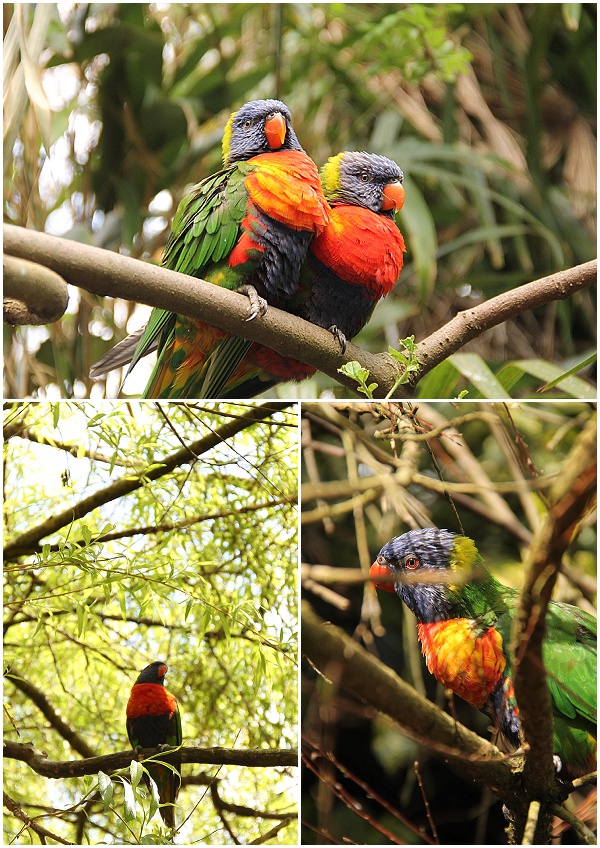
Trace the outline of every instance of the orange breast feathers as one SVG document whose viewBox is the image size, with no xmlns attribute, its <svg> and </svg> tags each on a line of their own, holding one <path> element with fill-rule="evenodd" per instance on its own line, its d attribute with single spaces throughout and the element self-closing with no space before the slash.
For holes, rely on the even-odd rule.
<svg viewBox="0 0 600 848">
<path fill-rule="evenodd" d="M 251 199 L 262 212 L 292 229 L 319 233 L 328 222 L 330 211 L 323 194 L 316 165 L 303 151 L 280 151 L 275 153 L 264 153 L 247 161 L 256 166 L 245 179 L 245 185 Z"/>
<path fill-rule="evenodd" d="M 332 207 L 330 224 L 313 241 L 310 249 L 321 262 L 332 269 L 338 276 L 349 282 L 366 287 L 378 298 L 388 294 L 397 282 L 403 266 L 403 254 L 406 249 L 402 235 L 393 221 L 362 207 L 340 204 Z"/>
<path fill-rule="evenodd" d="M 126 709 L 126 718 L 136 718 L 146 715 L 161 715 L 168 713 L 170 719 L 177 708 L 177 699 L 161 685 L 150 683 L 143 683 L 133 685 Z"/>
<path fill-rule="evenodd" d="M 418 634 L 429 671 L 446 687 L 476 708 L 481 708 L 495 688 L 504 670 L 506 662 L 502 647 L 503 643 L 500 634 L 492 627 L 479 636 L 473 628 L 474 622 L 468 619 L 454 619 L 428 624 L 418 623 Z"/>
</svg>

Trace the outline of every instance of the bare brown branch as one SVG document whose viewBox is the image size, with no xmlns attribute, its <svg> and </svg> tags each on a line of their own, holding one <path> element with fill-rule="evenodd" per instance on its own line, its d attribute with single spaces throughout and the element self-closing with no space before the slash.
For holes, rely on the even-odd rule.
<svg viewBox="0 0 600 848">
<path fill-rule="evenodd" d="M 379 384 L 374 396 L 384 398 L 393 390 L 400 373 L 399 364 L 387 353 L 373 354 L 349 343 L 343 356 L 331 333 L 290 314 L 271 307 L 263 317 L 247 323 L 248 305 L 245 297 L 210 283 L 108 251 L 11 225 L 4 225 L 4 250 L 10 255 L 40 263 L 60 274 L 70 283 L 98 295 L 124 298 L 182 314 L 266 345 L 283 355 L 295 358 L 312 365 L 355 392 L 357 383 L 337 372 L 344 363 L 357 360 L 371 372 L 370 380 Z M 434 367 L 484 331 L 528 310 L 568 297 L 594 284 L 596 277 L 596 260 L 526 284 L 461 313 L 418 345 L 417 356 L 420 366 L 408 385 L 395 388 L 393 398 L 411 398 L 418 381 Z"/>
<path fill-rule="evenodd" d="M 4 319 L 6 323 L 36 325 L 51 323 L 60 319 L 66 310 L 68 303 L 67 281 L 44 265 L 6 255 L 3 258 L 3 275 Z"/>
<path fill-rule="evenodd" d="M 95 774 L 101 770 L 108 773 L 128 767 L 133 759 L 143 762 L 149 757 L 177 765 L 188 763 L 210 764 L 249 767 L 295 767 L 298 763 L 298 749 L 240 749 L 184 747 L 171 751 L 163 751 L 159 749 L 143 749 L 138 753 L 130 750 L 103 756 L 96 756 L 74 761 L 54 761 L 49 759 L 45 753 L 25 744 L 8 741 L 4 741 L 4 757 L 24 761 L 37 773 L 45 777 L 55 779 L 80 777 L 90 774 Z"/>
<path fill-rule="evenodd" d="M 415 376 L 412 386 L 434 367 L 461 348 L 469 341 L 481 335 L 484 331 L 500 324 L 524 312 L 554 301 L 563 300 L 586 288 L 593 286 L 596 282 L 598 263 L 594 260 L 531 282 L 497 296 L 471 309 L 460 312 L 449 322 L 437 331 L 419 343 L 417 353 L 417 358 L 421 367 Z"/>
<path fill-rule="evenodd" d="M 44 692 L 23 676 L 13 665 L 7 675 L 8 680 L 37 706 L 49 723 L 71 746 L 73 750 L 85 757 L 95 757 L 97 753 L 74 728 L 69 725 L 56 711 Z"/>
<path fill-rule="evenodd" d="M 528 745 L 523 774 L 525 797 L 530 800 L 538 800 L 544 803 L 535 821 L 535 844 L 548 842 L 550 835 L 550 806 L 555 800 L 556 787 L 553 762 L 553 726 L 552 711 L 545 667 L 542 660 L 542 646 L 546 633 L 545 616 L 563 556 L 596 492 L 596 421 L 591 420 L 576 442 L 550 495 L 552 505 L 539 531 L 533 539 L 528 556 L 530 563 L 516 618 L 515 689 L 524 737 Z M 514 824 L 519 842 L 526 825 L 521 816 Z"/>
</svg>

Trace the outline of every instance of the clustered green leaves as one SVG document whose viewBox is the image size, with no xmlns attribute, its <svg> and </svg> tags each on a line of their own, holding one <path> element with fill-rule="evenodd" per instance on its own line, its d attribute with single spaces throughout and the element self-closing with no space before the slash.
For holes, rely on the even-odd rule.
<svg viewBox="0 0 600 848">
<path fill-rule="evenodd" d="M 76 735 L 99 756 L 129 749 L 124 712 L 131 687 L 141 668 L 158 658 L 168 662 L 167 688 L 179 699 L 185 745 L 285 749 L 297 746 L 296 451 L 296 417 L 293 410 L 275 411 L 250 427 L 245 421 L 249 404 L 120 404 L 105 406 L 85 403 L 15 404 L 5 410 L 5 540 L 8 546 L 53 515 L 68 514 L 62 526 L 21 555 L 5 561 L 5 663 L 10 672 L 4 690 L 10 693 L 7 738 L 46 751 L 51 760 L 75 759 L 81 755 L 13 679 L 20 675 L 38 689 Z M 42 797 L 57 809 L 44 820 L 48 829 L 76 842 L 71 816 L 61 810 L 86 808 L 85 838 L 91 842 L 160 839 L 162 825 L 150 820 L 157 801 L 140 780 L 142 766 L 136 763 L 120 774 L 89 779 L 49 781 L 16 760 L 5 760 L 4 771 L 14 799 L 27 811 Z M 273 813 L 294 809 L 295 770 L 188 766 L 184 773 L 214 776 L 223 801 Z M 222 843 L 228 840 L 208 792 L 184 828 L 182 839 Z M 159 473 L 173 454 L 233 421 L 239 421 L 240 432 L 198 456 L 189 453 L 171 472 Z M 260 817 L 232 815 L 227 818 L 240 839 L 251 841 L 266 831 Z M 181 788 L 179 823 L 206 793 L 206 782 Z M 139 487 L 125 496 L 103 497 L 123 480 L 139 480 Z M 5 842 L 15 839 L 16 819 L 6 816 Z M 98 499 L 75 520 L 73 510 L 87 498 Z M 284 826 L 275 839 L 296 841 L 292 826 Z M 95 788 L 103 800 L 92 801 Z"/>
</svg>

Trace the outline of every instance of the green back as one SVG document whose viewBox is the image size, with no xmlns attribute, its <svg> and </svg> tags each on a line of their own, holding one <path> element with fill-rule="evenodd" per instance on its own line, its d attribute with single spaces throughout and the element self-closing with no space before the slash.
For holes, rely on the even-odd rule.
<svg viewBox="0 0 600 848">
<path fill-rule="evenodd" d="M 193 188 L 180 203 L 173 221 L 171 234 L 165 248 L 162 263 L 164 267 L 192 276 L 210 280 L 212 275 L 221 286 L 234 289 L 241 284 L 239 275 L 227 267 L 226 261 L 239 236 L 242 222 L 246 213 L 248 197 L 244 181 L 253 166 L 245 162 L 239 162 L 208 177 Z M 149 382 L 150 388 L 162 366 L 161 353 L 172 342 L 177 324 L 177 315 L 162 309 L 154 309 L 146 328 L 134 353 L 129 370 L 158 343 L 158 360 Z"/>
</svg>

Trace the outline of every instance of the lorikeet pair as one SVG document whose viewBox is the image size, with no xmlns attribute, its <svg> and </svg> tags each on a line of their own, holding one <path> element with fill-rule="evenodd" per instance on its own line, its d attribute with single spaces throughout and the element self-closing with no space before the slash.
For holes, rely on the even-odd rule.
<svg viewBox="0 0 600 848">
<path fill-rule="evenodd" d="M 176 747 L 182 743 L 181 720 L 176 698 L 164 687 L 164 678 L 168 669 L 166 663 L 156 660 L 141 672 L 132 688 L 126 709 L 128 738 L 133 748 L 152 748 L 164 745 Z M 146 767 L 157 787 L 160 803 L 160 812 L 165 824 L 171 828 L 176 828 L 174 805 L 177 799 L 181 782 L 179 770 L 155 763 L 147 763 Z M 145 782 L 150 786 L 147 777 Z"/>
<path fill-rule="evenodd" d="M 413 575 L 425 570 L 437 570 L 445 577 L 466 575 L 475 567 L 479 578 L 466 582 L 376 582 L 378 588 L 396 592 L 417 618 L 418 635 L 429 671 L 447 688 L 490 716 L 512 746 L 519 746 L 519 711 L 512 684 L 513 660 L 509 650 L 512 628 L 518 601 L 518 593 L 496 581 L 485 567 L 472 539 L 444 530 L 429 528 L 407 532 L 384 545 L 369 573 L 377 581 L 384 577 Z M 594 770 L 596 766 L 596 692 L 597 621 L 592 615 L 572 605 L 551 601 L 546 616 L 547 636 L 542 647 L 553 713 L 555 761 L 561 777 L 572 778 Z"/>
<path fill-rule="evenodd" d="M 249 295 L 251 303 L 250 319 L 263 312 L 269 304 L 285 309 L 333 331 L 342 346 L 365 325 L 378 299 L 391 291 L 402 269 L 404 242 L 392 219 L 404 202 L 403 175 L 397 165 L 384 157 L 360 153 L 343 153 L 331 159 L 323 169 L 321 182 L 315 164 L 302 149 L 292 127 L 289 109 L 278 99 L 248 102 L 230 117 L 222 140 L 224 169 L 201 182 L 180 202 L 162 261 L 164 266 Z M 177 398 L 189 397 L 250 396 L 282 380 L 303 379 L 316 369 L 203 323 L 155 308 L 147 326 L 115 347 L 92 368 L 93 377 L 130 362 L 132 368 L 145 354 L 158 349 L 158 359 L 143 396 Z"/>
</svg>

